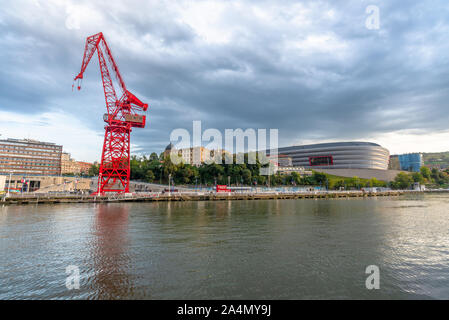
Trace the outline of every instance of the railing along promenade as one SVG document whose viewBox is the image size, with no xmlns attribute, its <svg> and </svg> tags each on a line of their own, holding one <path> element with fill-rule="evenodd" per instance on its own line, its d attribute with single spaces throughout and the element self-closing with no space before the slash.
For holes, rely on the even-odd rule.
<svg viewBox="0 0 449 320">
<path fill-rule="evenodd" d="M 423 191 L 401 190 L 389 190 L 378 192 L 354 190 L 346 191 L 327 191 L 323 190 L 315 191 L 280 191 L 267 190 L 255 192 L 250 191 L 242 192 L 227 192 L 219 193 L 211 191 L 155 192 L 144 192 L 121 195 L 115 194 L 99 196 L 62 193 L 40 194 L 32 193 L 12 194 L 9 196 L 3 195 L 0 199 L 0 204 L 45 204 L 68 203 L 97 203 L 120 202 L 140 202 L 163 201 L 209 201 L 232 200 L 257 200 L 280 199 L 324 199 L 347 198 L 373 197 L 388 196 L 399 196 L 405 194 L 418 194 L 436 192 L 448 192 L 448 190 L 431 190 Z"/>
</svg>

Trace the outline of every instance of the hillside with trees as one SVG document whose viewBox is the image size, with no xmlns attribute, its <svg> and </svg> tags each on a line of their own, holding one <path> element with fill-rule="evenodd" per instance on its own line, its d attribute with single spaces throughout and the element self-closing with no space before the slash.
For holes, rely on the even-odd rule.
<svg viewBox="0 0 449 320">
<path fill-rule="evenodd" d="M 447 188 L 449 185 L 449 168 L 445 171 L 441 171 L 435 168 L 430 169 L 427 167 L 422 167 L 420 172 L 412 172 L 408 173 L 404 172 L 400 172 L 395 178 L 395 180 L 391 184 L 392 189 L 410 189 L 414 183 L 418 183 L 421 185 L 426 185 L 431 188 Z"/>
<path fill-rule="evenodd" d="M 434 168 L 434 167 L 438 168 L 443 169 L 449 168 L 449 152 L 440 152 L 438 153 L 423 153 L 423 157 L 424 165 L 430 167 Z"/>
</svg>

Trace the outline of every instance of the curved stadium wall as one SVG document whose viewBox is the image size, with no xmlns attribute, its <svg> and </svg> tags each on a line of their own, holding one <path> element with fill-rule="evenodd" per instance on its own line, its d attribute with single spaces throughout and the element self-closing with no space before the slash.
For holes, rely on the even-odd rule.
<svg viewBox="0 0 449 320">
<path fill-rule="evenodd" d="M 327 143 L 279 148 L 278 153 L 292 158 L 292 165 L 299 166 L 311 169 L 315 168 L 328 169 L 374 169 L 387 170 L 389 161 L 389 151 L 377 144 L 368 142 L 340 142 L 336 143 Z"/>
</svg>

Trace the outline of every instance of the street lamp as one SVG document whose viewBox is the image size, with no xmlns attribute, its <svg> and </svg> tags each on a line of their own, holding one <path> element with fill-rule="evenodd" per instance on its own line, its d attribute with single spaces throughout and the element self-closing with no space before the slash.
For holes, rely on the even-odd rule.
<svg viewBox="0 0 449 320">
<path fill-rule="evenodd" d="M 162 176 L 163 174 L 162 165 L 159 165 L 159 169 L 160 181 L 160 185 L 162 185 Z"/>
<path fill-rule="evenodd" d="M 74 185 L 74 192 L 76 193 L 77 190 L 78 178 L 79 177 L 75 176 Z"/>
<path fill-rule="evenodd" d="M 10 172 L 9 181 L 8 186 L 7 197 L 11 196 L 10 195 L 10 190 L 11 182 L 12 172 Z"/>
<path fill-rule="evenodd" d="M 171 178 L 171 174 L 169 174 L 168 184 L 169 190 L 169 196 L 171 196 L 171 191 L 170 184 Z"/>
</svg>

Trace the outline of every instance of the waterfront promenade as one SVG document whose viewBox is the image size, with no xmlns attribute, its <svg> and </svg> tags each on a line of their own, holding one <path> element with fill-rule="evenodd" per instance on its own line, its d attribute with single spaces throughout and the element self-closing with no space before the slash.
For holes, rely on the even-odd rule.
<svg viewBox="0 0 449 320">
<path fill-rule="evenodd" d="M 324 199 L 366 197 L 400 196 L 405 192 L 409 193 L 413 191 L 392 191 L 374 192 L 356 191 L 313 191 L 291 192 L 275 192 L 271 191 L 263 192 L 228 192 L 224 193 L 210 192 L 192 192 L 138 193 L 126 195 L 112 195 L 100 196 L 84 195 L 62 194 L 50 194 L 46 195 L 40 194 L 28 194 L 12 195 L 9 197 L 3 197 L 0 203 L 9 205 L 12 204 L 45 204 L 68 203 L 96 203 L 119 202 L 146 202 L 169 201 L 212 201 L 235 200 L 258 200 L 281 199 Z"/>
</svg>

